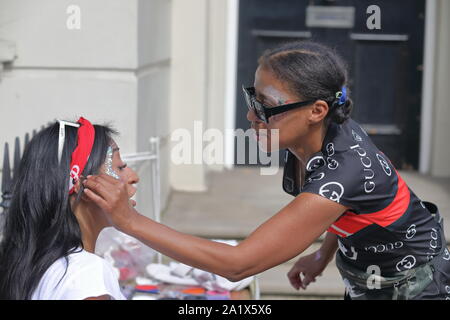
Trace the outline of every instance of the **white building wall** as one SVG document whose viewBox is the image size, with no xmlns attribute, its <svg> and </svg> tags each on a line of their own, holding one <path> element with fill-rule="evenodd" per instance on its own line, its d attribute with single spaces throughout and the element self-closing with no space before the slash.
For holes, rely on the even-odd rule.
<svg viewBox="0 0 450 320">
<path fill-rule="evenodd" d="M 25 133 L 57 118 L 75 120 L 81 115 L 96 123 L 110 122 L 121 134 L 117 139 L 122 154 L 148 150 L 147 142 L 150 135 L 168 134 L 168 92 L 170 65 L 170 34 L 171 2 L 167 0 L 79 0 L 75 1 L 57 0 L 2 0 L 0 4 L 0 39 L 14 42 L 17 49 L 17 60 L 2 73 L 0 83 L 0 141 L 13 143 L 15 136 L 23 137 Z M 66 12 L 68 5 L 77 4 L 81 10 L 81 30 L 69 30 L 65 24 L 69 16 Z M 150 214 L 150 198 L 141 191 L 137 199 L 143 213 Z M 168 195 L 167 166 L 162 167 L 163 203 Z M 0 159 L 3 159 L 3 147 L 0 147 Z M 143 171 L 143 182 L 149 174 Z M 167 163 L 167 159 L 162 159 L 161 163 Z"/>
<path fill-rule="evenodd" d="M 438 3 L 436 45 L 435 59 L 434 90 L 434 108 L 432 150 L 431 175 L 442 177 L 450 177 L 450 148 L 449 144 L 450 138 L 450 92 L 449 88 L 450 78 L 450 22 L 448 17 L 450 16 L 450 1 L 440 0 Z"/>
<path fill-rule="evenodd" d="M 225 130 L 225 122 L 227 110 L 225 105 L 226 85 L 226 81 L 227 37 L 227 7 L 228 1 L 224 1 L 210 0 L 209 11 L 208 45 L 209 65 L 208 63 L 207 112 L 207 128 L 219 129 L 223 134 Z M 225 159 L 222 159 L 221 163 L 214 163 L 208 166 L 208 170 L 221 171 L 224 169 L 224 163 Z"/>
<path fill-rule="evenodd" d="M 149 137 L 161 137 L 160 151 L 161 201 L 163 210 L 167 202 L 171 187 L 169 183 L 169 162 L 170 164 L 168 137 L 170 133 L 169 122 L 169 104 L 171 56 L 171 23 L 172 5 L 170 0 L 138 0 L 137 40 L 138 64 L 135 74 L 138 83 L 137 88 L 137 116 L 135 130 L 137 138 L 137 151 L 148 151 Z M 150 203 L 148 195 L 151 193 L 150 168 L 147 164 L 139 172 L 141 177 L 139 202 L 146 204 Z M 150 212 L 147 205 L 147 212 Z"/>
<path fill-rule="evenodd" d="M 224 134 L 226 126 L 227 114 L 234 111 L 226 108 L 227 52 L 227 35 L 228 27 L 227 14 L 230 0 L 173 0 L 172 17 L 172 61 L 170 89 L 170 116 L 171 130 L 187 129 L 191 135 L 191 146 L 201 145 L 202 150 L 212 142 L 204 142 L 194 133 L 194 121 L 201 122 L 202 130 L 201 134 L 210 129 L 218 129 Z M 189 164 L 171 164 L 170 179 L 172 187 L 177 190 L 198 191 L 205 191 L 208 187 L 207 173 L 211 170 L 218 171 L 223 170 L 225 159 L 214 158 L 219 161 L 212 164 L 206 162 Z M 171 147 L 178 145 L 180 141 L 171 141 Z M 195 150 L 192 151 L 191 160 L 195 160 L 194 155 Z"/>
<path fill-rule="evenodd" d="M 172 0 L 172 36 L 171 40 L 172 54 L 170 89 L 170 127 L 171 131 L 182 129 L 189 130 L 191 137 L 190 144 L 194 149 L 194 121 L 202 122 L 204 129 L 207 118 L 207 110 L 208 66 L 208 0 Z M 177 164 L 170 162 L 170 183 L 176 190 L 206 191 L 206 166 L 200 161 L 195 165 L 194 152 L 191 152 L 191 163 Z M 172 147 L 177 145 L 183 140 L 170 142 Z M 201 139 L 197 142 L 200 149 L 203 149 Z"/>
</svg>

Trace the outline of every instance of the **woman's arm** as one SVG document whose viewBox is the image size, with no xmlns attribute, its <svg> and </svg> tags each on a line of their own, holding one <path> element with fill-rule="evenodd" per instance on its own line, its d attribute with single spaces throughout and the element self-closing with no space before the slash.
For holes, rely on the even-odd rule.
<svg viewBox="0 0 450 320">
<path fill-rule="evenodd" d="M 328 231 L 322 244 L 322 245 L 318 251 L 320 256 L 318 259 L 323 259 L 326 264 L 328 264 L 333 258 L 336 251 L 338 247 L 337 239 L 337 235 L 333 233 L 329 232 Z"/>
<path fill-rule="evenodd" d="M 180 262 L 223 276 L 232 281 L 237 281 L 249 276 L 259 273 L 284 262 L 300 254 L 334 222 L 347 208 L 337 203 L 311 193 L 305 193 L 300 195 L 259 227 L 246 239 L 237 246 L 233 246 L 204 239 L 179 232 L 139 214 L 129 205 L 129 201 L 125 186 L 122 182 L 105 175 L 89 177 L 85 182 L 86 189 L 85 194 L 104 210 L 110 214 L 112 224 L 124 232 L 140 240 L 154 249 Z"/>
<path fill-rule="evenodd" d="M 300 257 L 287 274 L 288 279 L 293 287 L 298 290 L 301 288 L 306 289 L 310 282 L 315 282 L 317 276 L 321 275 L 323 271 L 332 259 L 337 249 L 337 235 L 328 232 L 320 248 L 314 252 L 308 255 Z"/>
</svg>

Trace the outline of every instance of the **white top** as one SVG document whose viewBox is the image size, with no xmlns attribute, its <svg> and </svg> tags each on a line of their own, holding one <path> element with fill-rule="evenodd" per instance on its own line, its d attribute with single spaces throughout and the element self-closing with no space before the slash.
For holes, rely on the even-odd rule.
<svg viewBox="0 0 450 320">
<path fill-rule="evenodd" d="M 104 259 L 94 254 L 82 250 L 79 252 L 73 253 L 68 256 L 69 262 L 66 273 L 67 264 L 64 257 L 59 259 L 52 264 L 44 274 L 32 295 L 32 300 L 81 300 L 90 297 L 95 297 L 107 295 L 116 300 L 126 300 L 121 292 L 118 280 L 118 276 L 111 264 Z"/>
</svg>

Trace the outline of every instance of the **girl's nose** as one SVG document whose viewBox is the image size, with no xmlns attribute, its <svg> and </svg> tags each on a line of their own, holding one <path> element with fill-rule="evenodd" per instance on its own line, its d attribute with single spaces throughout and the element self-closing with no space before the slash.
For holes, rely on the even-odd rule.
<svg viewBox="0 0 450 320">
<path fill-rule="evenodd" d="M 130 172 L 128 176 L 128 180 L 127 183 L 130 184 L 137 184 L 139 181 L 140 180 L 138 175 L 133 169 L 129 168 Z"/>
</svg>

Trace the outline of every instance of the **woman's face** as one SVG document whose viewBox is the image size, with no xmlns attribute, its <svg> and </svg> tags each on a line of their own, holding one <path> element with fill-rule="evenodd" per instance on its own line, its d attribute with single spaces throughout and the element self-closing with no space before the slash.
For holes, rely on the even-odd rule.
<svg viewBox="0 0 450 320">
<path fill-rule="evenodd" d="M 136 172 L 127 165 L 121 158 L 120 153 L 120 149 L 114 141 L 113 141 L 111 145 L 112 151 L 112 161 L 108 162 L 108 155 L 105 163 L 102 167 L 101 170 L 102 173 L 107 173 L 111 171 L 116 174 L 119 179 L 126 184 L 129 197 L 132 198 L 135 194 L 137 190 L 135 184 L 139 183 L 139 178 Z M 133 200 L 130 201 L 134 207 L 137 203 Z"/>
<path fill-rule="evenodd" d="M 265 151 L 269 152 L 277 146 L 272 146 L 272 140 L 277 138 L 275 132 L 271 129 L 278 129 L 278 134 L 279 142 L 278 149 L 283 149 L 291 147 L 297 144 L 306 135 L 308 128 L 308 115 L 311 111 L 310 105 L 292 110 L 270 117 L 268 124 L 258 119 L 254 111 L 249 110 L 247 114 L 247 118 L 251 123 L 251 127 L 256 130 L 256 138 L 261 148 Z M 261 66 L 256 69 L 254 86 L 257 100 L 267 106 L 272 107 L 305 100 L 303 98 L 292 94 L 286 85 L 276 78 L 274 74 Z"/>
</svg>

